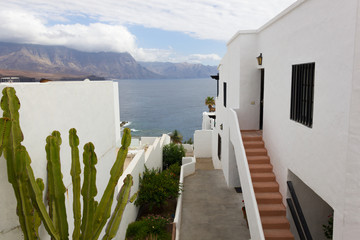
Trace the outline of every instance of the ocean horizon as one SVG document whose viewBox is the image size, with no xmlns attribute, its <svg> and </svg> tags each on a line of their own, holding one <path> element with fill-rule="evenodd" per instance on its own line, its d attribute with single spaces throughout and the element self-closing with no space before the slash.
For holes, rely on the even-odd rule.
<svg viewBox="0 0 360 240">
<path fill-rule="evenodd" d="M 202 121 L 202 113 L 209 110 L 205 103 L 205 98 L 209 96 L 216 97 L 216 81 L 210 78 L 178 79 L 137 79 L 125 80 L 121 79 L 113 81 L 118 82 L 120 107 L 120 122 L 128 122 L 122 127 L 127 127 L 131 129 L 132 137 L 151 136 L 160 136 L 165 133 L 170 133 L 176 129 L 183 135 L 183 141 L 193 138 L 194 131 L 201 129 Z"/>
</svg>

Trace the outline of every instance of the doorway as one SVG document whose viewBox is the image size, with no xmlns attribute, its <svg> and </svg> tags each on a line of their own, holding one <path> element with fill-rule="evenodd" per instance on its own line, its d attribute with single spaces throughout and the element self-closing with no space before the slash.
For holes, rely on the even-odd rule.
<svg viewBox="0 0 360 240">
<path fill-rule="evenodd" d="M 260 69 L 261 71 L 261 77 L 260 82 L 261 80 L 260 87 L 260 113 L 259 126 L 259 130 L 262 130 L 263 128 L 263 115 L 264 99 L 264 69 Z"/>
</svg>

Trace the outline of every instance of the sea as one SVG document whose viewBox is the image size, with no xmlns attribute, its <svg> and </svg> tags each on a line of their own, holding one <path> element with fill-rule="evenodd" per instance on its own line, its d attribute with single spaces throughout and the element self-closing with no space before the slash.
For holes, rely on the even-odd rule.
<svg viewBox="0 0 360 240">
<path fill-rule="evenodd" d="M 149 136 L 160 136 L 165 133 L 169 133 L 177 129 L 183 137 L 183 141 L 193 139 L 194 131 L 201 129 L 202 123 L 202 113 L 209 110 L 205 104 L 205 100 L 207 96 L 216 97 L 216 81 L 210 78 L 182 79 L 169 79 L 115 80 L 114 81 L 118 82 L 120 106 L 120 121 L 127 122 L 124 127 L 130 128 L 132 137 Z"/>
</svg>

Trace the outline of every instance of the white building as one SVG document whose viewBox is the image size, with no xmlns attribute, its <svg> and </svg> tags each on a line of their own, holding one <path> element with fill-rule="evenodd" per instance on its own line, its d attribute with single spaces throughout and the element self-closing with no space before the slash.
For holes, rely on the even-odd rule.
<svg viewBox="0 0 360 240">
<path fill-rule="evenodd" d="M 254 179 L 253 163 L 246 161 L 251 151 L 245 149 L 253 143 L 244 144 L 239 130 L 262 130 L 263 139 L 282 197 L 280 203 L 286 207 L 286 213 L 291 225 L 291 231 L 296 239 L 300 239 L 289 210 L 288 198 L 294 202 L 287 185 L 287 180 L 292 182 L 312 237 L 317 240 L 326 239 L 322 227 L 328 220 L 328 216 L 333 214 L 334 218 L 333 240 L 348 240 L 359 239 L 360 233 L 360 68 L 360 0 L 299 0 L 272 20 L 258 30 L 238 32 L 227 44 L 227 51 L 219 66 L 219 91 L 216 101 L 216 123 L 212 135 L 212 156 L 215 167 L 222 168 L 229 187 L 242 186 L 252 239 L 267 239 L 294 239 L 290 237 L 269 237 L 277 234 L 276 226 L 265 226 L 266 205 L 259 201 L 258 186 Z M 262 65 L 259 65 L 256 58 L 262 53 Z"/>
</svg>

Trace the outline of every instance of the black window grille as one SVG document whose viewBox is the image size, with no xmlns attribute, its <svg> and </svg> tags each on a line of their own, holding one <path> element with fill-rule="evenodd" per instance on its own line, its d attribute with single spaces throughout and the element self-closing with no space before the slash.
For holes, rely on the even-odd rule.
<svg viewBox="0 0 360 240">
<path fill-rule="evenodd" d="M 300 123 L 311 128 L 313 121 L 313 113 L 314 91 L 314 83 L 315 63 L 308 63 L 304 64 L 292 65 L 292 73 L 291 96 L 291 100 L 290 119 Z"/>
<path fill-rule="evenodd" d="M 219 133 L 218 136 L 218 159 L 221 160 L 221 137 Z"/>
<path fill-rule="evenodd" d="M 225 81 L 223 84 L 223 99 L 224 107 L 228 106 L 227 105 L 227 84 Z"/>
</svg>

